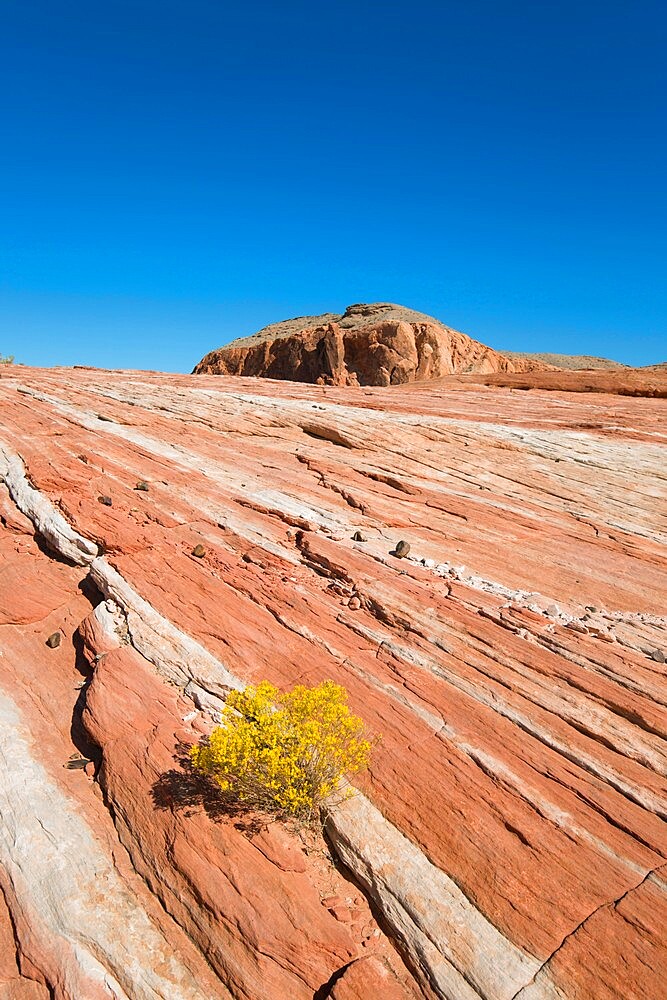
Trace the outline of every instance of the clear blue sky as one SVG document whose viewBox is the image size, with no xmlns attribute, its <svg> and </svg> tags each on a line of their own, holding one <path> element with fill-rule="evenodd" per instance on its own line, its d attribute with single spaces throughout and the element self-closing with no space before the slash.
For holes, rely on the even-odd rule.
<svg viewBox="0 0 667 1000">
<path fill-rule="evenodd" d="M 278 319 L 342 308 L 354 301 L 390 300 L 422 310 L 498 348 L 607 355 L 638 365 L 667 359 L 667 9 L 664 2 L 451 0 L 400 3 L 225 0 L 110 0 L 106 1 L 0 0 L 0 351 L 28 364 L 85 364 L 187 371 L 209 350 Z"/>
</svg>

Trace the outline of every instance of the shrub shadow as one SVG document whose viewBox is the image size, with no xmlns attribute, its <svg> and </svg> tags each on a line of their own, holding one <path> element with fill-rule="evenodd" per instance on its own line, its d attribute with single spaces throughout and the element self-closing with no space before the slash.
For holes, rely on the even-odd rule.
<svg viewBox="0 0 667 1000">
<path fill-rule="evenodd" d="M 190 757 L 191 745 L 183 742 L 178 743 L 174 760 L 177 766 L 161 774 L 153 786 L 151 792 L 154 805 L 158 809 L 176 812 L 182 812 L 189 817 L 202 808 L 211 820 L 217 821 L 228 820 L 237 829 L 250 835 L 258 833 L 268 825 L 269 819 L 250 810 L 232 794 L 223 792 L 213 780 L 195 768 Z"/>
</svg>

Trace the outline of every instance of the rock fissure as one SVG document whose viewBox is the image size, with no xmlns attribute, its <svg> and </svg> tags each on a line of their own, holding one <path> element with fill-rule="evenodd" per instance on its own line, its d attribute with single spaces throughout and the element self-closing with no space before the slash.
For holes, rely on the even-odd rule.
<svg viewBox="0 0 667 1000">
<path fill-rule="evenodd" d="M 566 934 L 555 950 L 546 958 L 529 983 L 519 989 L 511 1000 L 521 1000 L 523 994 L 527 995 L 529 988 L 533 986 L 540 975 L 574 936 L 594 917 L 600 912 L 610 908 L 615 908 L 627 897 L 638 889 L 649 879 L 652 874 L 664 866 L 660 865 L 646 872 L 637 884 L 627 889 L 615 899 L 604 901 L 597 906 Z"/>
</svg>

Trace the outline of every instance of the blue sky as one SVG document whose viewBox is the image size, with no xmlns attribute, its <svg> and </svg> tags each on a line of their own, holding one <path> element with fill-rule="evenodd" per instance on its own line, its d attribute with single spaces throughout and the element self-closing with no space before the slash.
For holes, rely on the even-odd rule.
<svg viewBox="0 0 667 1000">
<path fill-rule="evenodd" d="M 658 2 L 422 2 L 265 2 L 112 0 L 107 3 L 0 0 L 0 352 L 28 364 L 85 364 L 187 371 L 210 349 L 280 318 L 342 309 L 351 302 L 389 300 L 430 313 L 496 348 L 607 355 L 638 365 L 667 359 L 667 7 Z"/>
</svg>

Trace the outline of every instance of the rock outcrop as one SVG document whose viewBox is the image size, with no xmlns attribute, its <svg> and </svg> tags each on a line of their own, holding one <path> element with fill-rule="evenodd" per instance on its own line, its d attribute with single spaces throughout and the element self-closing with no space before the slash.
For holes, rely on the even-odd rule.
<svg viewBox="0 0 667 1000">
<path fill-rule="evenodd" d="M 667 414 L 667 372 L 651 371 L 647 397 L 639 395 L 641 375 L 631 372 L 480 374 L 394 388 L 338 388 L 237 378 L 15 368 L 0 371 L 0 992 L 1 1000 L 205 1000 L 323 1000 L 417 1000 L 656 1000 L 664 996 L 667 910 L 667 569 Z M 187 768 L 187 748 L 211 730 L 228 689 L 265 678 L 283 688 L 330 678 L 347 687 L 352 707 L 382 739 L 354 797 L 329 812 L 325 842 L 230 814 Z"/>
<path fill-rule="evenodd" d="M 521 372 L 550 369 L 549 365 L 537 360 L 509 358 L 426 315 L 389 303 L 351 304 L 342 315 L 334 314 L 299 318 L 268 326 L 252 336 L 235 341 L 206 355 L 194 370 L 194 374 L 216 374 L 256 376 L 338 386 L 351 385 L 387 386 L 427 380 L 449 374 L 465 372 Z"/>
</svg>

